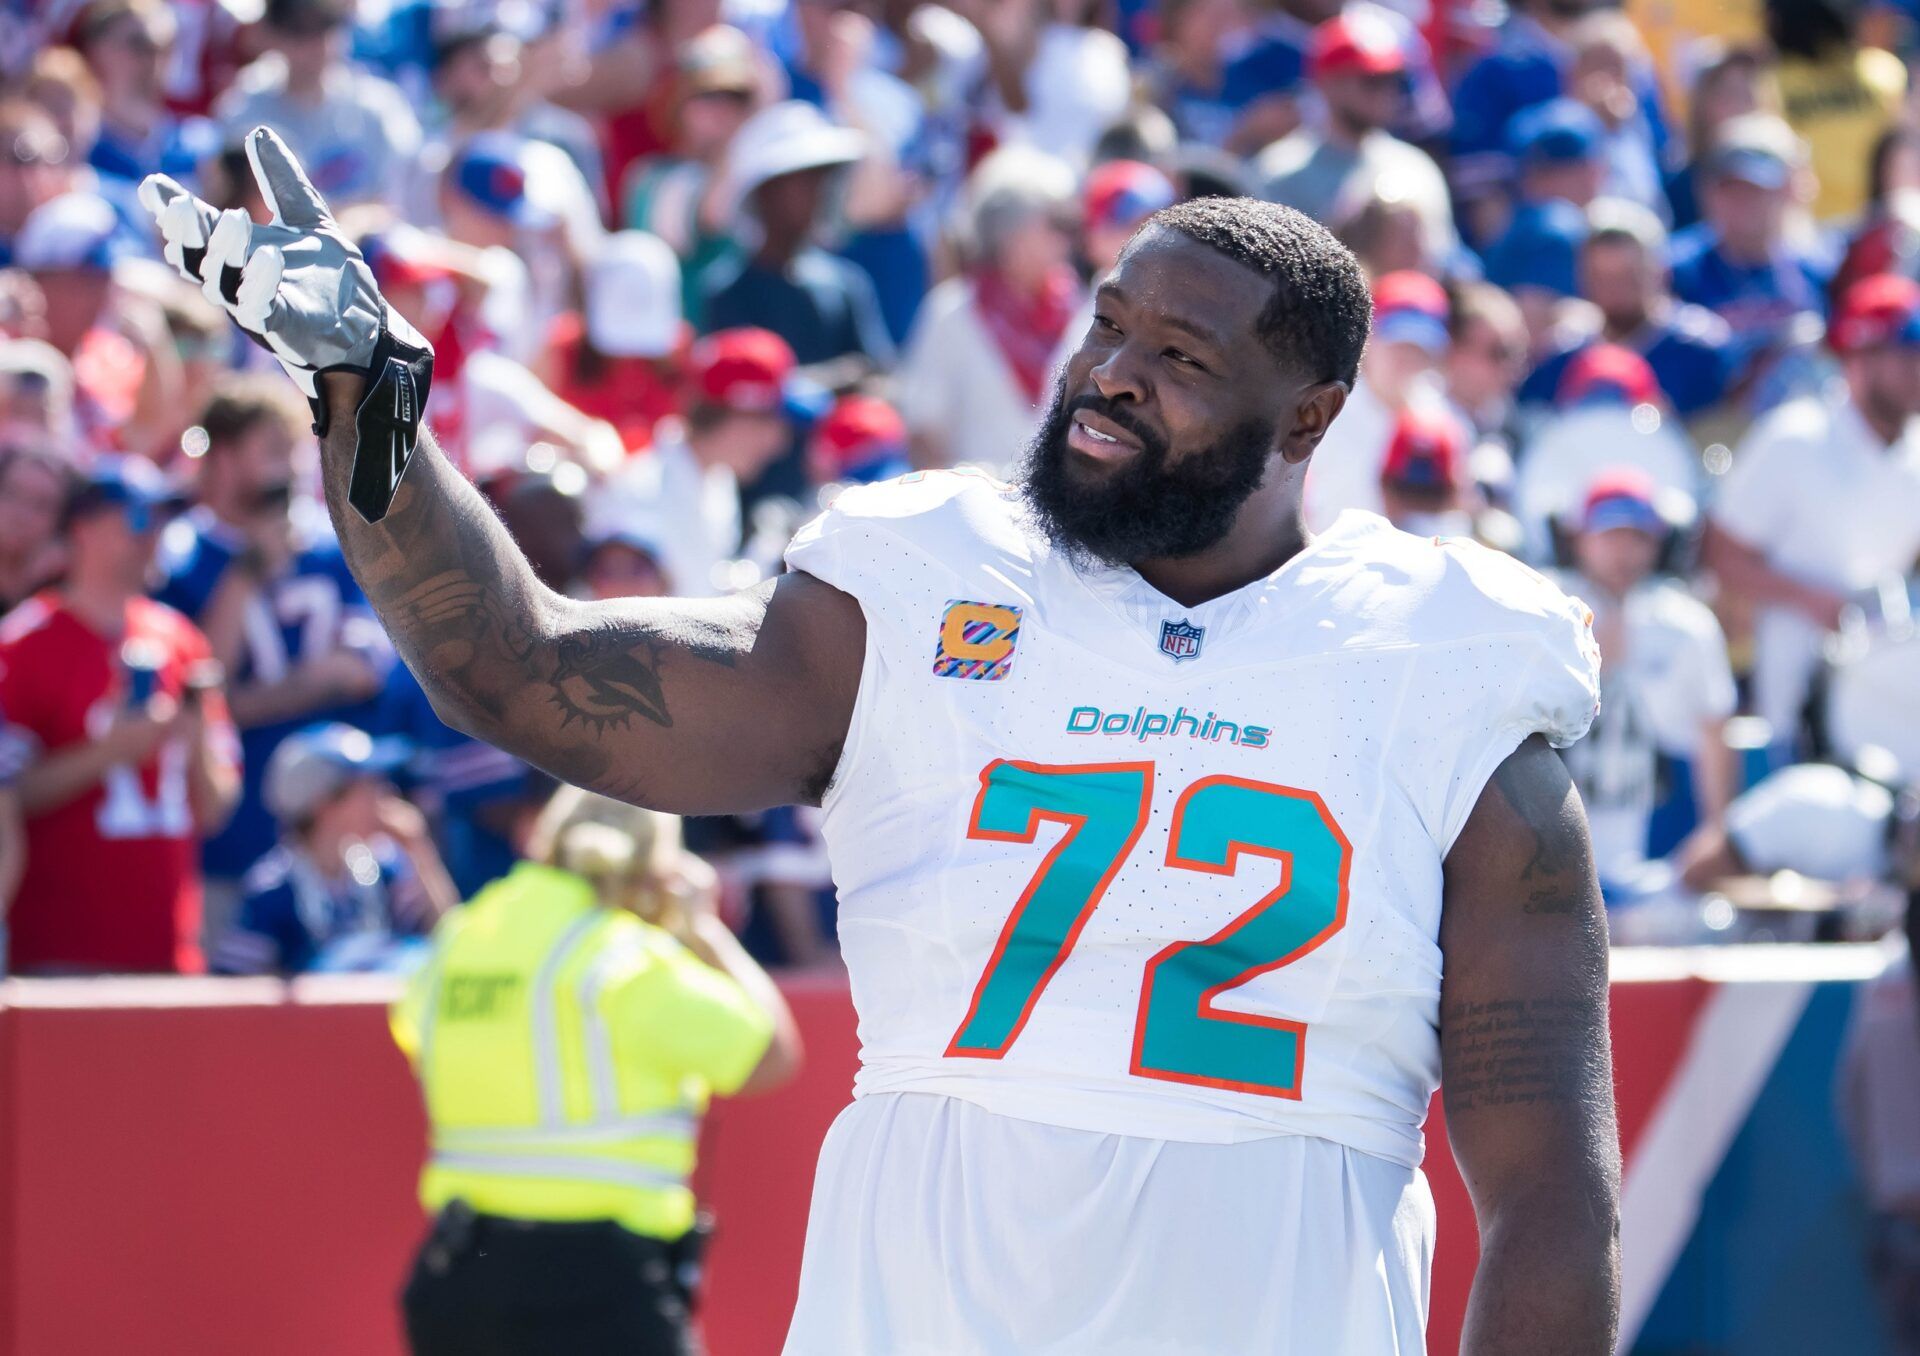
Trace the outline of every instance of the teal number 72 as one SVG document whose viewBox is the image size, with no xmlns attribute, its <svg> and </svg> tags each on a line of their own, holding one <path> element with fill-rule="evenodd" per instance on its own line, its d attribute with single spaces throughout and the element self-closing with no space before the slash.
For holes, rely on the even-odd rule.
<svg viewBox="0 0 1920 1356">
<path fill-rule="evenodd" d="M 1134 1075 L 1292 1099 L 1299 1098 L 1307 1027 L 1301 1022 L 1217 1009 L 1215 999 L 1258 976 L 1302 958 L 1345 926 L 1351 847 L 1320 797 L 1309 791 L 1236 777 L 1214 776 L 1191 783 L 1175 803 L 1166 866 L 1233 876 L 1247 855 L 1277 862 L 1279 884 L 1209 937 L 1169 944 L 1146 963 L 1141 987 L 1130 1067 Z M 1000 759 L 984 769 L 968 832 L 974 838 L 1032 844 L 1044 818 L 1067 826 L 1015 903 L 946 1055 L 999 1059 L 1013 1045 L 1039 998 L 1145 829 L 1152 795 L 1152 763 L 1046 765 Z"/>
</svg>

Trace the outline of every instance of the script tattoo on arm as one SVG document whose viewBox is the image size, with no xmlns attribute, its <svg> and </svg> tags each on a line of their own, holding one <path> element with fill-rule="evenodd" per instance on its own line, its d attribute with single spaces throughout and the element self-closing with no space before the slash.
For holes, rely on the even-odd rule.
<svg viewBox="0 0 1920 1356">
<path fill-rule="evenodd" d="M 731 681 L 756 646 L 777 586 L 719 600 L 650 599 L 584 604 L 544 587 L 491 508 L 424 432 L 389 514 L 368 525 L 346 503 L 345 489 L 353 448 L 353 418 L 336 397 L 323 462 L 329 506 L 345 556 L 372 605 L 444 719 L 573 783 L 672 809 L 696 803 L 778 803 L 818 788 L 832 767 L 794 766 L 779 738 L 763 739 L 749 755 L 728 762 L 711 757 L 729 718 L 778 704 L 779 691 Z M 757 683 L 804 685 L 794 654 L 783 650 L 753 675 Z M 824 702 L 830 729 L 837 693 Z M 815 758 L 820 740 L 809 739 L 805 758 Z M 813 592 L 833 592 L 810 580 Z"/>
<path fill-rule="evenodd" d="M 1607 939 L 1583 812 L 1561 760 L 1536 736 L 1500 765 L 1447 859 L 1441 937 L 1444 960 L 1440 1014 L 1442 1093 L 1448 1136 L 1479 1216 L 1482 1251 L 1462 1347 L 1463 1356 L 1611 1352 L 1618 1311 L 1618 1153 L 1607 1028 Z"/>
<path fill-rule="evenodd" d="M 1592 1017 L 1589 1004 L 1549 997 L 1460 1002 L 1442 1015 L 1448 1050 L 1445 1108 L 1453 1116 L 1489 1107 L 1528 1106 L 1577 1101 L 1586 1095 L 1582 1055 Z"/>
</svg>

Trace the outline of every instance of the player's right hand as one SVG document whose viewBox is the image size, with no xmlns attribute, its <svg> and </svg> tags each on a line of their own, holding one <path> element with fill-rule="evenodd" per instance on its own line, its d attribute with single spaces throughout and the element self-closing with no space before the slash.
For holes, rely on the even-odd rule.
<svg viewBox="0 0 1920 1356">
<path fill-rule="evenodd" d="M 276 356 L 310 399 L 317 397 L 316 373 L 345 370 L 371 377 L 383 334 L 417 351 L 430 351 L 426 341 L 385 302 L 359 249 L 341 233 L 328 208 L 282 140 L 269 128 L 257 127 L 244 143 L 255 179 L 273 220 L 259 226 L 239 207 L 219 213 L 164 174 L 151 175 L 141 183 L 139 198 L 160 226 L 167 261 Z"/>
</svg>

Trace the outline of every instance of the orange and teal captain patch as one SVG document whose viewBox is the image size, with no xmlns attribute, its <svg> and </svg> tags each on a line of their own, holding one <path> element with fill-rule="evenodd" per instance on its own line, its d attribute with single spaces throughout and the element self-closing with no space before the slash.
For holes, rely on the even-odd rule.
<svg viewBox="0 0 1920 1356">
<path fill-rule="evenodd" d="M 942 617 L 933 669 L 935 676 L 995 682 L 1008 677 L 1018 640 L 1022 609 L 1016 606 L 953 600 L 948 603 Z"/>
</svg>

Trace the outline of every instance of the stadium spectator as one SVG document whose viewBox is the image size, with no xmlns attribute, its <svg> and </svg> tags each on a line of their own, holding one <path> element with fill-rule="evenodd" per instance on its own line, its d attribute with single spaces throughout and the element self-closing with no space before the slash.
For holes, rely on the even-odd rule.
<svg viewBox="0 0 1920 1356">
<path fill-rule="evenodd" d="M 1760 46 L 1728 46 L 1710 41 L 1702 45 L 1687 110 L 1686 160 L 1667 169 L 1666 187 L 1675 230 L 1696 224 L 1700 218 L 1698 191 L 1701 163 L 1719 140 L 1721 126 L 1735 118 L 1755 112 L 1777 113 L 1781 110 L 1777 84 L 1772 80 L 1770 55 Z"/>
<path fill-rule="evenodd" d="M 1830 267 L 1823 255 L 1803 242 L 1792 221 L 1800 184 L 1806 176 L 1805 148 L 1782 120 L 1767 114 L 1748 114 L 1725 122 L 1699 173 L 1703 220 L 1673 237 L 1671 259 L 1673 290 L 1680 299 L 1712 310 L 1730 326 L 1744 384 L 1759 384 L 1756 407 L 1765 408 L 1793 390 L 1797 374 L 1789 359 L 1818 339 Z"/>
<path fill-rule="evenodd" d="M 466 898 L 511 871 L 537 812 L 552 793 L 552 780 L 501 750 L 457 731 L 440 720 L 417 680 L 404 664 L 393 665 L 374 727 L 412 750 L 403 775 L 409 798 L 428 815 L 440 856 L 460 898 Z"/>
<path fill-rule="evenodd" d="M 1869 168 L 1866 209 L 1852 235 L 1830 288 L 1830 295 L 1840 296 L 1862 278 L 1883 272 L 1901 272 L 1913 277 L 1920 268 L 1920 128 L 1898 125 L 1887 130 L 1875 144 Z"/>
<path fill-rule="evenodd" d="M 76 38 L 99 89 L 99 127 L 86 157 L 99 176 L 99 191 L 113 201 L 130 227 L 145 224 L 133 195 L 142 177 L 162 171 L 184 182 L 193 182 L 199 163 L 217 147 L 214 129 L 202 119 L 177 117 L 167 106 L 166 76 L 179 26 L 171 7 L 160 0 L 93 0 L 82 12 L 75 25 Z"/>
<path fill-rule="evenodd" d="M 279 842 L 249 870 L 232 924 L 212 940 L 209 960 L 214 971 L 239 974 L 394 969 L 414 958 L 408 939 L 424 937 L 441 915 L 460 902 L 419 810 L 398 796 L 386 778 L 406 757 L 403 749 L 378 747 L 363 731 L 338 723 L 312 725 L 285 738 L 273 752 L 265 773 L 265 798 L 280 829 Z"/>
<path fill-rule="evenodd" d="M 1824 637 L 1837 628 L 1853 594 L 1905 573 L 1920 559 L 1920 450 L 1908 428 L 1920 406 L 1920 282 L 1883 274 L 1855 284 L 1839 305 L 1828 336 L 1845 378 L 1839 388 L 1786 403 L 1754 426 L 1741 445 L 1711 512 L 1702 557 L 1727 595 L 1756 610 L 1753 685 L 1755 710 L 1772 724 L 1776 746 L 1783 752 L 1797 745 L 1803 710 Z"/>
<path fill-rule="evenodd" d="M 1398 412 L 1380 469 L 1380 495 L 1384 516 L 1400 530 L 1427 537 L 1471 535 L 1473 525 L 1468 503 L 1471 487 L 1467 465 L 1467 434 L 1457 417 L 1443 408 L 1410 408 Z"/>
<path fill-rule="evenodd" d="M 433 957 L 392 1011 L 393 1032 L 421 1081 L 435 1141 L 419 1188 L 422 1203 L 437 1216 L 402 1298 L 410 1345 L 417 1356 L 453 1356 L 483 1345 L 504 1353 L 619 1351 L 677 1356 L 694 1351 L 689 1314 L 705 1230 L 697 1225 L 691 1179 L 699 1120 L 712 1095 L 757 1094 L 787 1081 L 799 1066 L 799 1037 L 781 994 L 715 915 L 712 870 L 681 851 L 675 819 L 566 787 L 543 814 L 527 861 L 443 921 L 433 936 Z M 529 1059 L 556 1071 L 550 1094 L 530 1079 L 503 1080 L 488 1070 Z"/>
<path fill-rule="evenodd" d="M 1212 146 L 1225 145 L 1233 130 L 1237 114 L 1224 89 L 1225 54 L 1228 41 L 1243 23 L 1240 0 L 1162 0 L 1158 7 L 1158 39 L 1143 72 L 1151 87 L 1154 101 L 1169 114 L 1182 140 Z"/>
<path fill-rule="evenodd" d="M 73 368 L 65 356 L 41 339 L 21 338 L 0 341 L 0 439 L 62 449 L 66 461 L 82 459 L 85 449 L 75 444 Z"/>
<path fill-rule="evenodd" d="M 922 306 L 895 383 L 901 410 L 911 431 L 915 463 L 920 466 L 1004 465 L 1024 447 L 1039 421 L 1041 402 L 1050 394 L 1056 353 L 1082 306 L 1082 289 L 1071 263 L 1070 215 L 1075 201 L 1073 175 L 1063 162 L 1025 148 L 1008 148 L 983 161 L 968 182 L 963 248 L 965 271 L 935 287 Z"/>
<path fill-rule="evenodd" d="M 653 535 L 643 529 L 603 524 L 587 535 L 581 578 L 591 598 L 679 596 L 662 562 L 662 549 Z"/>
<path fill-rule="evenodd" d="M 584 232 L 576 241 L 581 247 L 602 228 L 604 171 L 594 131 L 582 116 L 550 102 L 553 87 L 574 79 L 573 60 L 565 51 L 551 50 L 552 35 L 523 35 L 513 30 L 510 12 L 487 6 L 444 6 L 432 16 L 432 82 L 438 119 L 421 151 L 421 172 L 429 175 L 445 165 L 449 150 L 482 131 L 506 131 L 529 142 L 533 173 L 555 190 L 563 190 L 564 214 Z"/>
<path fill-rule="evenodd" d="M 954 7 L 977 30 L 993 92 L 1002 112 L 990 122 L 1004 141 L 1029 145 L 1077 167 L 1089 163 L 1101 134 L 1127 114 L 1136 76 L 1130 67 L 1128 44 L 1102 24 L 1102 6 L 1092 0 L 1055 0 L 1051 3 L 996 4 L 988 0 L 963 0 Z"/>
<path fill-rule="evenodd" d="M 1572 541 L 1572 569 L 1562 577 L 1563 587 L 1591 606 L 1601 658 L 1602 713 L 1587 734 L 1564 754 L 1588 811 L 1599 879 L 1610 896 L 1634 890 L 1649 856 L 1649 830 L 1659 793 L 1661 758 L 1676 765 L 1675 777 L 1688 780 L 1696 818 L 1717 823 L 1732 794 L 1734 770 L 1724 726 L 1736 707 L 1736 694 L 1723 635 L 1710 610 L 1660 570 L 1674 531 L 1656 505 L 1657 486 L 1643 471 L 1621 467 L 1606 469 L 1588 486 Z"/>
<path fill-rule="evenodd" d="M 1398 33 L 1383 14 L 1368 7 L 1327 20 L 1314 31 L 1309 70 L 1326 112 L 1322 122 L 1301 127 L 1259 153 L 1254 163 L 1262 197 L 1291 206 L 1321 221 L 1331 221 L 1385 189 L 1419 210 L 1428 257 L 1449 261 L 1458 245 L 1446 180 L 1427 153 L 1395 137 L 1391 131 L 1405 109 L 1408 85 L 1407 56 Z"/>
<path fill-rule="evenodd" d="M 1499 239 L 1483 252 L 1486 280 L 1508 292 L 1519 306 L 1527 326 L 1529 359 L 1536 362 L 1553 351 L 1570 307 L 1566 303 L 1578 293 L 1577 258 L 1588 231 L 1585 213 L 1567 201 L 1557 200 L 1522 204 Z"/>
<path fill-rule="evenodd" d="M 1151 213 L 1178 200 L 1179 192 L 1171 178 L 1153 166 L 1135 159 L 1119 158 L 1101 161 L 1087 176 L 1082 188 L 1078 252 L 1081 274 L 1087 283 L 1077 314 L 1064 326 L 1050 366 L 1056 369 L 1065 361 L 1094 320 L 1094 289 L 1114 264 L 1130 236 Z"/>
<path fill-rule="evenodd" d="M 1558 348 L 1534 368 L 1518 392 L 1522 403 L 1538 406 L 1552 402 L 1571 360 L 1601 342 L 1628 347 L 1645 358 L 1667 402 L 1684 420 L 1716 407 L 1724 399 L 1733 375 L 1732 336 L 1725 322 L 1702 307 L 1677 301 L 1671 293 L 1667 265 L 1668 236 L 1653 213 L 1636 203 L 1606 197 L 1593 203 L 1587 213 L 1589 232 L 1577 258 L 1580 295 L 1592 304 L 1598 324 L 1563 336 Z"/>
<path fill-rule="evenodd" d="M 426 414 L 443 448 L 475 479 L 520 469 L 529 445 L 544 442 L 558 457 L 603 474 L 625 459 L 620 436 L 611 424 L 592 417 L 557 396 L 529 367 L 500 349 L 509 336 L 516 352 L 539 350 L 539 336 L 529 331 L 527 273 L 511 250 L 498 244 L 479 248 L 388 221 L 360 238 L 361 249 L 390 303 L 436 343 L 436 366 Z"/>
<path fill-rule="evenodd" d="M 1526 371 L 1528 333 L 1525 320 L 1512 298 L 1494 285 L 1475 282 L 1459 286 L 1453 299 L 1451 337 L 1446 367 L 1446 395 L 1451 404 L 1468 420 L 1471 431 L 1480 441 L 1496 440 L 1506 447 L 1510 472 L 1511 428 L 1516 396 Z"/>
<path fill-rule="evenodd" d="M 1504 185 L 1511 183 L 1514 169 L 1509 139 L 1514 119 L 1524 110 L 1562 95 L 1569 54 L 1569 31 L 1583 15 L 1598 7 L 1588 0 L 1521 0 L 1512 6 L 1494 49 L 1469 67 L 1456 84 L 1453 95 L 1454 120 L 1451 138 L 1451 183 L 1470 235 L 1478 242 L 1493 237 L 1506 213 L 1509 196 Z"/>
<path fill-rule="evenodd" d="M 115 266 L 128 252 L 113 208 L 103 197 L 73 192 L 45 203 L 28 219 L 15 242 L 14 264 L 29 274 L 45 298 L 47 339 L 73 366 L 79 435 L 92 447 L 144 452 L 153 446 L 155 430 L 171 423 L 169 408 L 178 393 L 179 366 L 157 310 L 115 282 Z"/>
<path fill-rule="evenodd" d="M 507 132 L 485 132 L 472 136 L 455 149 L 437 181 L 439 221 L 449 239 L 484 253 L 483 267 L 490 286 L 486 317 L 494 346 L 519 363 L 530 363 L 554 320 L 570 308 L 577 291 L 580 264 L 599 243 L 570 227 L 567 180 L 540 170 L 543 157 L 532 142 Z"/>
<path fill-rule="evenodd" d="M 268 53 L 241 71 L 215 107 L 227 143 L 236 145 L 255 125 L 272 125 L 299 155 L 314 185 L 338 209 L 357 202 L 409 202 L 409 178 L 414 174 L 421 143 L 420 126 L 409 103 L 396 87 L 347 61 L 348 27 L 354 12 L 353 0 L 267 0 L 260 27 Z"/>
<path fill-rule="evenodd" d="M 584 517 L 580 476 L 531 471 L 492 477 L 481 485 L 517 545 L 526 555 L 541 583 L 563 595 L 572 591 L 582 556 Z"/>
<path fill-rule="evenodd" d="M 1410 408 L 1445 409 L 1442 371 L 1450 345 L 1449 300 L 1439 282 L 1416 272 L 1388 273 L 1373 284 L 1374 325 L 1356 385 L 1339 420 L 1331 426 L 1310 461 L 1304 504 L 1309 527 L 1321 531 L 1348 508 L 1381 512 L 1381 471 L 1399 414 Z"/>
<path fill-rule="evenodd" d="M 1734 798 L 1720 822 L 1704 822 L 1673 854 L 1684 885 L 1697 892 L 1726 888 L 1738 877 L 1792 871 L 1817 881 L 1838 883 L 1892 880 L 1911 890 L 1916 883 L 1909 879 L 1914 859 L 1910 824 L 1896 824 L 1897 797 L 1885 786 L 1832 763 L 1799 763 L 1772 772 Z"/>
<path fill-rule="evenodd" d="M 654 233 L 673 247 L 683 265 L 683 304 L 690 320 L 699 323 L 699 279 L 718 260 L 734 251 L 724 168 L 730 143 L 752 112 L 764 81 L 751 41 L 739 29 L 717 24 L 684 43 L 675 55 L 672 152 L 636 163 L 621 196 L 624 225 Z"/>
<path fill-rule="evenodd" d="M 680 412 L 680 366 L 689 333 L 682 316 L 682 273 L 672 249 L 657 237 L 640 230 L 607 234 L 589 261 L 582 279 L 584 298 L 581 308 L 558 317 L 550 331 L 535 373 L 558 397 L 586 415 L 611 424 L 628 454 L 649 446 L 657 422 Z"/>
<path fill-rule="evenodd" d="M 1177 201 L 1179 194 L 1171 179 L 1154 166 L 1136 160 L 1116 159 L 1101 163 L 1088 173 L 1083 189 L 1078 250 L 1088 279 L 1095 284 L 1113 267 L 1129 237 L 1150 214 Z"/>
<path fill-rule="evenodd" d="M 161 554 L 163 580 L 155 596 L 200 626 L 229 677 L 231 716 L 241 732 L 245 777 L 242 797 L 227 827 L 205 845 L 202 860 L 210 882 L 209 910 L 216 933 L 225 922 L 240 880 L 277 839 L 276 827 L 265 794 L 265 773 L 274 750 L 291 733 L 321 718 L 366 722 L 393 657 L 332 537 L 295 517 L 301 472 L 297 457 L 313 455 L 309 420 L 296 395 L 278 376 L 231 377 L 197 418 L 204 451 L 195 461 L 194 506 L 168 530 Z"/>
<path fill-rule="evenodd" d="M 84 58 L 71 47 L 50 47 L 37 54 L 20 94 L 46 112 L 53 121 L 75 163 L 87 163 L 100 137 L 103 117 L 103 96 L 101 87 Z M 125 185 L 129 205 L 136 182 Z M 181 167 L 191 173 L 195 166 L 188 164 Z"/>
<path fill-rule="evenodd" d="M 855 367 L 891 365 L 894 353 L 870 278 L 856 266 L 829 253 L 815 243 L 826 219 L 835 172 L 858 163 L 867 140 L 854 130 L 834 125 L 814 106 L 793 99 L 760 110 L 739 129 L 730 146 L 727 173 L 729 206 L 746 256 L 717 263 L 702 279 L 702 324 L 709 332 L 746 327 L 766 329 L 783 338 L 804 365 L 851 358 Z"/>
<path fill-rule="evenodd" d="M 1427 232 L 1417 206 L 1382 191 L 1362 201 L 1353 211 L 1334 220 L 1335 235 L 1354 253 L 1369 277 L 1380 277 L 1392 272 L 1415 271 L 1445 278 L 1451 270 L 1449 263 L 1432 255 L 1427 247 Z"/>
<path fill-rule="evenodd" d="M 810 481 L 817 486 L 870 483 L 904 474 L 910 469 L 908 428 L 899 412 L 878 397 L 855 392 L 839 398 L 814 426 L 809 436 L 808 457 Z"/>
<path fill-rule="evenodd" d="M 1670 413 L 1648 362 L 1631 349 L 1603 342 L 1588 347 L 1567 364 L 1556 393 L 1554 415 L 1538 422 L 1519 452 L 1512 507 L 1524 530 L 1527 552 L 1537 560 L 1551 559 L 1561 531 L 1576 524 L 1590 484 L 1606 469 L 1628 465 L 1650 478 L 1658 493 L 1694 504 L 1700 498 L 1700 457 Z"/>
<path fill-rule="evenodd" d="M 1537 204 L 1563 201 L 1583 210 L 1599 195 L 1609 175 L 1607 127 L 1588 106 L 1572 98 L 1559 98 L 1531 107 L 1515 117 L 1509 136 L 1512 156 L 1518 171 L 1516 212 Z"/>
<path fill-rule="evenodd" d="M 57 456 L 28 444 L 0 449 L 0 617 L 53 581 L 63 568 L 64 546 L 60 530 L 62 513 L 71 491 L 72 469 Z"/>
<path fill-rule="evenodd" d="M 1602 175 L 1598 192 L 1635 202 L 1665 218 L 1667 211 L 1664 171 L 1651 120 L 1642 105 L 1634 74 L 1650 68 L 1646 47 L 1632 19 L 1621 10 L 1603 10 L 1583 19 L 1569 35 L 1572 56 L 1567 85 L 1569 94 L 1593 112 L 1599 122 Z"/>
<path fill-rule="evenodd" d="M 1852 221 L 1866 205 L 1868 173 L 1873 146 L 1900 115 L 1909 90 L 1906 66 L 1895 54 L 1862 42 L 1856 30 L 1859 8 L 1842 0 L 1766 0 L 1766 28 L 1776 56 L 1774 75 L 1780 90 L 1785 121 L 1808 148 L 1819 170 L 1811 209 L 1820 222 Z"/>
<path fill-rule="evenodd" d="M 1226 147 L 1239 154 L 1250 154 L 1296 130 L 1303 120 L 1306 85 L 1307 54 L 1315 24 L 1332 17 L 1338 6 L 1329 9 L 1328 0 L 1249 0 L 1247 25 L 1228 39 L 1224 54 L 1222 99 L 1234 110 L 1235 122 Z"/>
<path fill-rule="evenodd" d="M 0 625 L 0 741 L 28 752 L 17 787 L 27 829 L 27 866 L 8 924 L 12 972 L 200 971 L 201 879 L 196 845 L 230 813 L 238 791 L 238 749 L 220 690 L 219 670 L 203 635 L 178 613 L 142 595 L 161 527 L 178 498 L 151 466 L 134 458 L 101 457 L 74 490 L 63 514 L 68 567 L 61 583 L 14 609 Z"/>
<path fill-rule="evenodd" d="M 39 207 L 72 189 L 74 176 L 71 150 L 43 109 L 27 101 L 13 100 L 0 105 L 0 266 L 13 263 L 16 238 L 30 215 Z"/>
<path fill-rule="evenodd" d="M 796 359 L 787 344 L 770 331 L 747 329 L 712 333 L 695 344 L 689 357 L 687 411 L 683 422 L 663 425 L 650 452 L 629 462 L 610 482 L 593 507 L 587 530 L 597 536 L 612 527 L 636 527 L 659 544 L 660 560 L 677 591 L 685 596 L 711 596 L 728 588 L 727 563 L 738 553 L 742 538 L 740 486 L 758 475 L 789 446 L 793 432 L 784 408 Z"/>
</svg>

